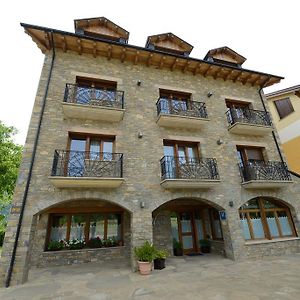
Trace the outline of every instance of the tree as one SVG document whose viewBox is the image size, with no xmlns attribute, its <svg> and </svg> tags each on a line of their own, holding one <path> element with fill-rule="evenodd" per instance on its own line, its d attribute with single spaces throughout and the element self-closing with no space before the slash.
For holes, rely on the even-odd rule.
<svg viewBox="0 0 300 300">
<path fill-rule="evenodd" d="M 6 218 L 12 201 L 13 193 L 18 173 L 18 169 L 21 161 L 21 156 L 23 147 L 14 143 L 13 141 L 13 137 L 17 132 L 14 127 L 6 127 L 0 120 L 0 246 L 3 238 L 7 220 Z"/>
</svg>

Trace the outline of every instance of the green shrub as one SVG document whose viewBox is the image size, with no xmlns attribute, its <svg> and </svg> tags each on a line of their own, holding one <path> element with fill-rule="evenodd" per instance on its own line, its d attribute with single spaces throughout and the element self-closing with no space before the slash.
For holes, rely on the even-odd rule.
<svg viewBox="0 0 300 300">
<path fill-rule="evenodd" d="M 54 241 L 50 241 L 48 245 L 47 250 L 52 251 L 62 250 L 65 246 L 65 245 L 63 241 L 56 241 L 52 240 Z"/>
<path fill-rule="evenodd" d="M 85 244 L 85 241 L 77 240 L 78 239 L 74 239 L 68 242 L 68 248 L 71 250 L 80 249 L 84 248 Z"/>
<path fill-rule="evenodd" d="M 155 248 L 154 259 L 166 259 L 168 255 L 168 252 L 165 250 L 156 250 Z"/>
<path fill-rule="evenodd" d="M 101 241 L 100 237 L 95 237 L 97 238 L 91 238 L 88 242 L 88 247 L 93 248 L 101 248 L 103 246 L 102 239 Z"/>
<path fill-rule="evenodd" d="M 143 245 L 134 249 L 135 255 L 139 262 L 140 261 L 145 262 L 152 262 L 155 256 L 155 249 L 153 245 L 147 241 L 143 244 Z"/>
<path fill-rule="evenodd" d="M 4 239 L 5 231 L 0 231 L 0 247 L 3 246 Z"/>
</svg>

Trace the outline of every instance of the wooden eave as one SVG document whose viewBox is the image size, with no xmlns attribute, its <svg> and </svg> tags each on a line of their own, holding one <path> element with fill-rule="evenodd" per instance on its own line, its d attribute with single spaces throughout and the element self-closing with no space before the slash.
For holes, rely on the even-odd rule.
<svg viewBox="0 0 300 300">
<path fill-rule="evenodd" d="M 211 76 L 216 79 L 230 80 L 234 82 L 239 82 L 244 85 L 249 84 L 253 86 L 266 87 L 280 82 L 283 77 L 273 75 L 232 66 L 224 65 L 220 63 L 212 62 L 184 56 L 127 44 L 123 44 L 119 42 L 105 40 L 100 38 L 89 37 L 84 35 L 72 33 L 54 29 L 21 23 L 26 32 L 38 46 L 44 54 L 51 50 L 54 43 L 55 49 L 59 49 L 65 52 L 70 51 L 76 52 L 80 55 L 85 54 L 89 54 L 95 57 L 99 56 L 106 57 L 108 60 L 113 59 L 117 59 L 123 62 L 131 62 L 135 64 L 141 64 L 158 68 L 168 69 L 172 71 L 178 70 L 186 73 L 190 72 L 194 75 L 201 75 L 207 77 Z"/>
</svg>

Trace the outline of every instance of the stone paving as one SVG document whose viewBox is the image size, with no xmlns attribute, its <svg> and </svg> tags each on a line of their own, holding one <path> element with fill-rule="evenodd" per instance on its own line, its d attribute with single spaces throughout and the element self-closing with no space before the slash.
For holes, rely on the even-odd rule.
<svg viewBox="0 0 300 300">
<path fill-rule="evenodd" d="M 137 273 L 132 273 L 128 265 L 123 262 L 105 263 L 100 264 L 92 263 L 78 265 L 54 267 L 41 269 L 35 269 L 30 272 L 29 281 L 23 285 L 0 289 L 0 299 L 6 300 L 15 299 L 45 299 L 70 299 L 74 300 L 85 299 L 97 300 L 134 299 L 138 300 L 159 299 L 190 299 L 235 300 L 300 299 L 300 254 L 276 257 L 259 260 L 236 262 L 217 256 L 210 255 L 191 257 L 167 258 L 167 267 L 162 270 L 154 270 L 150 276 L 142 276 Z"/>
</svg>

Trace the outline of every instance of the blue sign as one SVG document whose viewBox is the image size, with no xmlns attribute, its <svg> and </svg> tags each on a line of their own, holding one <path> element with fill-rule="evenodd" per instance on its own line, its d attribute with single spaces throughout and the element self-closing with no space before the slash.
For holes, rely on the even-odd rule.
<svg viewBox="0 0 300 300">
<path fill-rule="evenodd" d="M 223 211 L 219 211 L 219 214 L 220 220 L 224 221 L 222 220 L 226 220 L 226 213 L 224 209 Z"/>
</svg>

